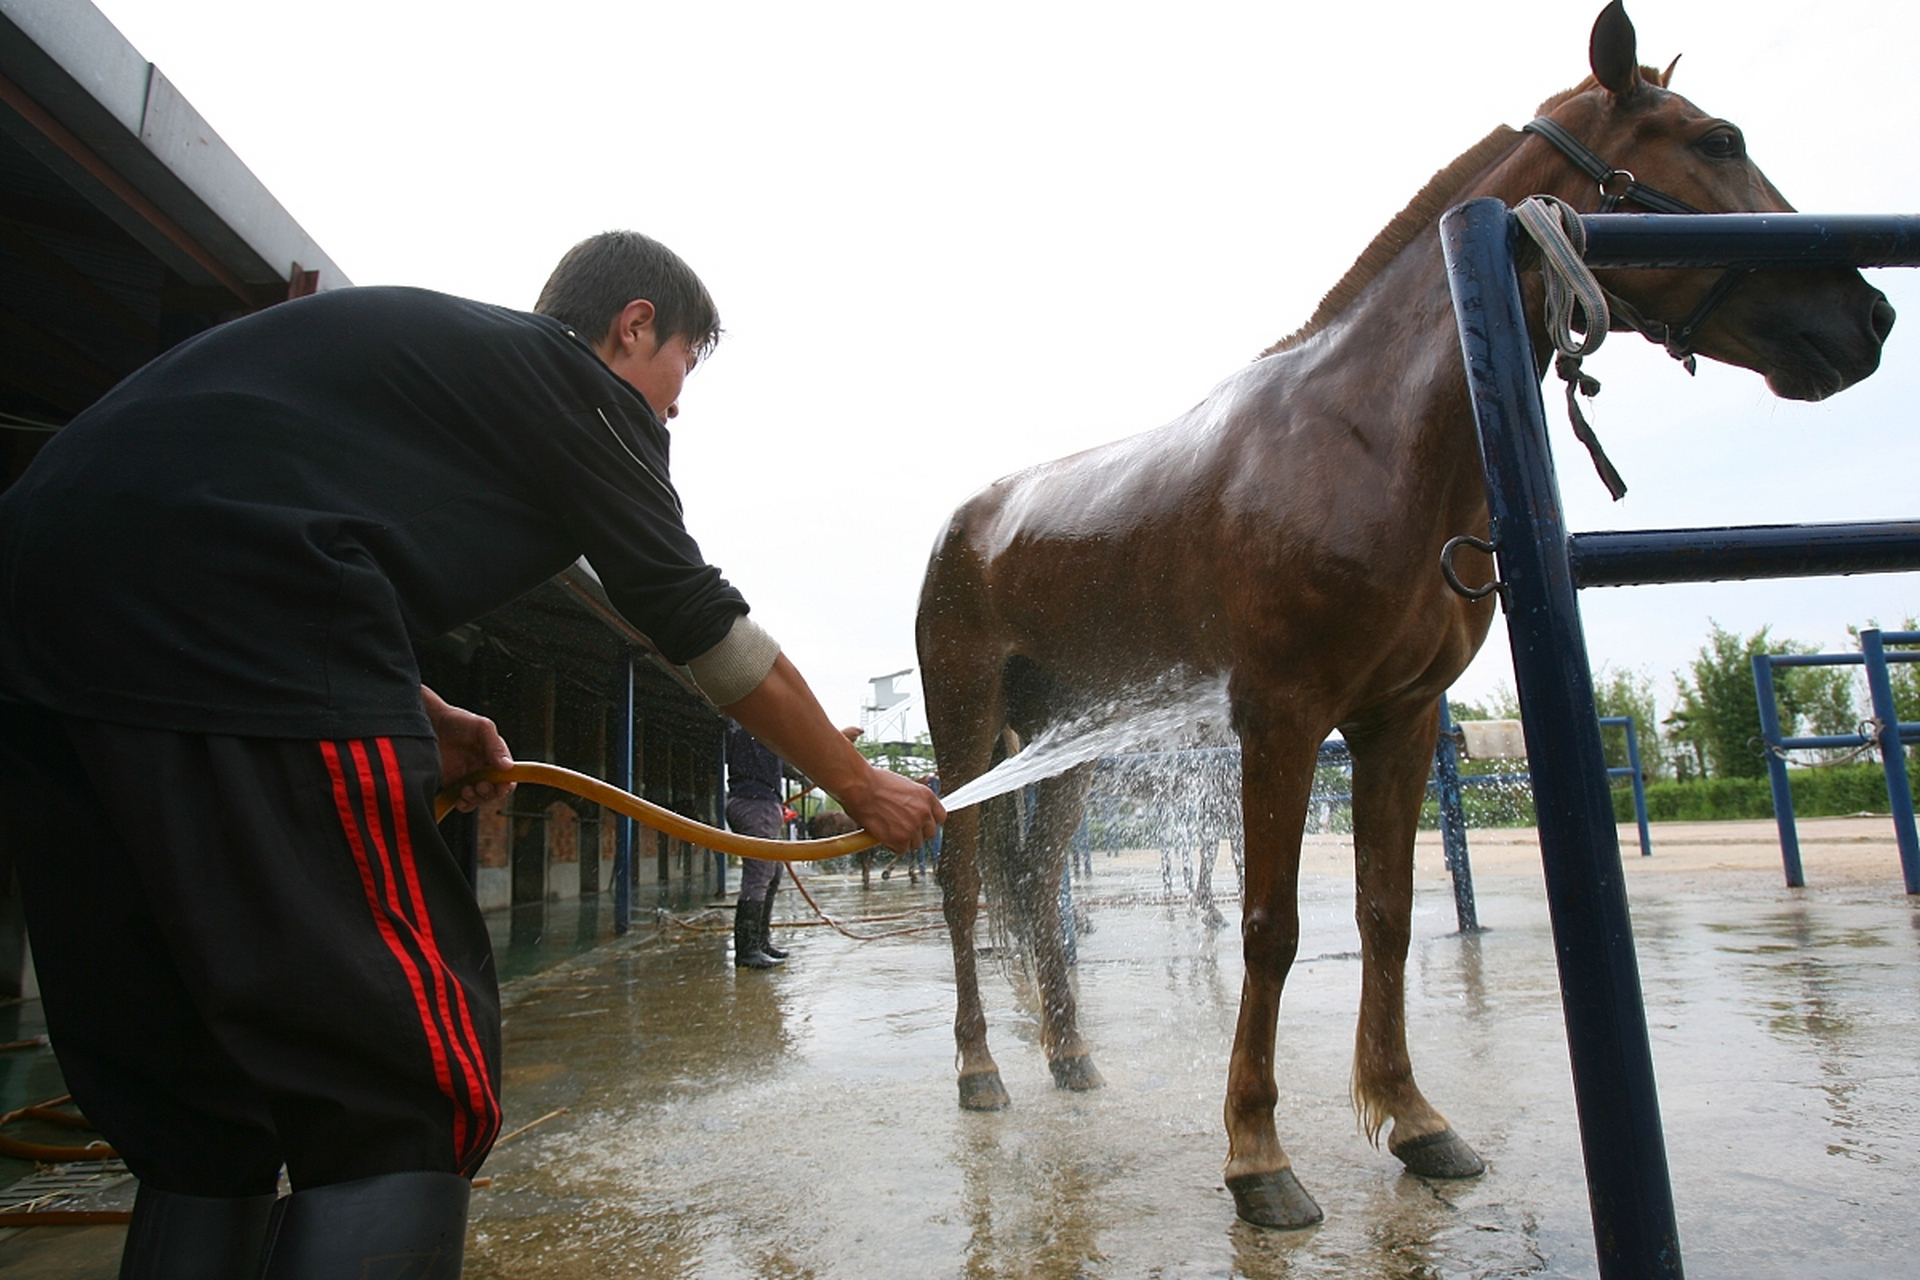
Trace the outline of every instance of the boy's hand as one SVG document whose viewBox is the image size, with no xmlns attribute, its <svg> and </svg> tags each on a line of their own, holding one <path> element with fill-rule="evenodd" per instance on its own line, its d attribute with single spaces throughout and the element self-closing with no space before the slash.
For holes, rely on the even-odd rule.
<svg viewBox="0 0 1920 1280">
<path fill-rule="evenodd" d="M 448 785 L 477 771 L 509 768 L 513 762 L 510 750 L 490 719 L 448 704 L 430 689 L 422 685 L 422 703 L 438 741 L 442 764 L 442 786 Z M 461 812 L 471 812 L 482 804 L 508 794 L 514 788 L 512 783 L 483 783 L 463 787 L 455 805 Z"/>
<path fill-rule="evenodd" d="M 945 820 L 946 812 L 939 799 L 917 781 L 871 766 L 862 784 L 836 796 L 848 813 L 884 846 L 903 854 L 931 840 L 938 826 Z"/>
</svg>

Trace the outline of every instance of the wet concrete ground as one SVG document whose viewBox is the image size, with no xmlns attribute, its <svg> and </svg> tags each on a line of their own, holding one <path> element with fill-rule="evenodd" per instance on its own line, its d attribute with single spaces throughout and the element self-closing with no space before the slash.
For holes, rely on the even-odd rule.
<svg viewBox="0 0 1920 1280">
<path fill-rule="evenodd" d="M 1320 1228 L 1282 1235 L 1238 1224 L 1221 1181 L 1221 1100 L 1240 980 L 1236 904 L 1223 904 L 1230 927 L 1212 931 L 1183 903 L 1164 902 L 1156 857 L 1096 858 L 1078 972 L 1084 1025 L 1109 1087 L 1083 1096 L 1053 1090 L 1020 987 L 987 970 L 992 1039 L 1015 1106 L 997 1115 L 960 1112 L 952 1074 L 950 965 L 939 929 L 857 943 L 819 927 L 789 932 L 795 958 L 780 972 L 733 972 L 722 937 L 673 928 L 519 983 L 512 992 L 506 1030 L 508 1125 L 571 1109 L 499 1150 L 477 1199 L 468 1273 L 477 1277 L 1410 1277 L 1590 1275 L 1595 1265 L 1549 932 L 1531 833 L 1474 833 L 1482 936 L 1459 937 L 1436 850 L 1425 850 L 1409 978 L 1410 1030 L 1423 1088 L 1489 1160 L 1489 1174 L 1470 1183 L 1423 1183 L 1359 1137 L 1345 1097 L 1359 977 L 1345 842 L 1325 837 L 1308 851 L 1302 948 L 1282 1009 L 1280 1130 L 1301 1178 L 1329 1214 Z M 1656 831 L 1656 857 L 1628 867 L 1686 1261 L 1693 1277 L 1920 1275 L 1920 1017 L 1920 910 L 1903 895 L 1885 819 L 1804 824 L 1811 889 L 1782 889 L 1767 825 L 1733 824 Z M 833 916 L 907 915 L 858 928 L 870 934 L 937 919 L 932 888 L 811 881 Z"/>
<path fill-rule="evenodd" d="M 961 1113 L 953 1086 L 950 964 L 932 887 L 809 876 L 823 908 L 858 933 L 896 935 L 856 942 L 817 925 L 783 932 L 795 958 L 778 972 L 735 972 L 726 959 L 727 919 L 683 903 L 678 920 L 606 944 L 603 912 L 570 907 L 501 924 L 508 972 L 549 966 L 507 984 L 506 1128 L 569 1109 L 498 1148 L 475 1194 L 469 1277 L 1300 1277 L 1411 1278 L 1593 1275 L 1595 1265 L 1549 932 L 1531 832 L 1472 833 L 1483 935 L 1460 937 L 1437 848 L 1423 846 L 1409 982 L 1410 1037 L 1422 1087 L 1490 1162 L 1473 1183 L 1423 1183 L 1360 1138 L 1345 1097 L 1359 977 L 1346 842 L 1313 837 L 1304 862 L 1303 946 L 1282 1007 L 1280 1129 L 1301 1178 L 1329 1215 L 1311 1231 L 1273 1234 L 1238 1223 L 1221 1180 L 1221 1101 L 1241 971 L 1233 901 L 1219 930 L 1163 891 L 1157 855 L 1100 856 L 1079 892 L 1092 928 L 1080 937 L 1082 1020 L 1108 1088 L 1084 1095 L 1053 1090 L 1021 986 L 984 965 L 993 1044 L 1015 1105 L 1001 1114 Z M 1810 889 L 1782 889 L 1770 823 L 1655 828 L 1656 858 L 1626 864 L 1688 1271 L 1697 1277 L 1920 1276 L 1920 905 L 1904 896 L 1885 818 L 1803 823 Z M 105 1228 L 0 1239 L 0 1275 L 111 1276 L 115 1231 Z M 782 919 L 813 918 L 803 902 L 784 894 Z"/>
</svg>

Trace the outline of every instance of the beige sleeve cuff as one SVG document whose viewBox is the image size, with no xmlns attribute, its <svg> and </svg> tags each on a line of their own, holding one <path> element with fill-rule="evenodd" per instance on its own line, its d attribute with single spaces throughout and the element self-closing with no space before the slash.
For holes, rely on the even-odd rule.
<svg viewBox="0 0 1920 1280">
<path fill-rule="evenodd" d="M 687 662 L 688 669 L 703 693 L 718 706 L 727 706 L 750 694 L 768 675 L 781 651 L 778 641 L 743 613 L 735 621 L 727 635 L 718 644 Z"/>
</svg>

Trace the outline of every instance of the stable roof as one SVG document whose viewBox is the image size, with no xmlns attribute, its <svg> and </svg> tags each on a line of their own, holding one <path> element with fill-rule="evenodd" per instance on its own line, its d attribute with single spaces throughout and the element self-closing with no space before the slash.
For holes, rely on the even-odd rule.
<svg viewBox="0 0 1920 1280">
<path fill-rule="evenodd" d="M 0 337 L 0 420 L 18 431 L 60 425 L 142 363 L 191 334 L 276 301 L 351 283 L 162 73 L 142 56 L 88 0 L 0 0 Z"/>
</svg>

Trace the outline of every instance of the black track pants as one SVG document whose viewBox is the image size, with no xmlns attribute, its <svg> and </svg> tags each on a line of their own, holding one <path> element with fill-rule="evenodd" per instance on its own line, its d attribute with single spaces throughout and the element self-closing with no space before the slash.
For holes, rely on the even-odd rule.
<svg viewBox="0 0 1920 1280">
<path fill-rule="evenodd" d="M 185 1195 L 236 1196 L 268 1192 L 283 1161 L 296 1189 L 395 1172 L 442 1171 L 473 1174 L 498 1132 L 499 1003 L 490 945 L 470 890 L 431 820 L 439 757 L 430 737 L 321 742 L 183 734 L 72 718 L 0 701 L 0 829 L 19 873 L 51 1038 L 73 1097 L 144 1183 Z"/>
</svg>

